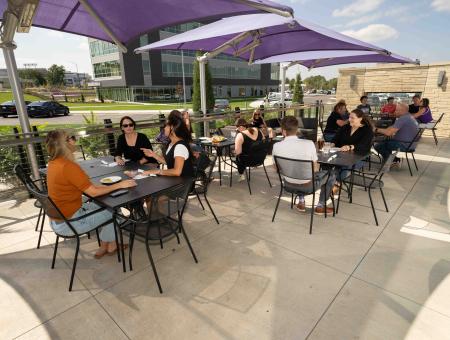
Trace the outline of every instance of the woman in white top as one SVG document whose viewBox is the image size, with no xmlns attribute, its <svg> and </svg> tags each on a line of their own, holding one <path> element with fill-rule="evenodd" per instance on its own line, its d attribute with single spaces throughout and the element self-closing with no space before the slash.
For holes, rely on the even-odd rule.
<svg viewBox="0 0 450 340">
<path fill-rule="evenodd" d="M 169 115 L 164 130 L 164 134 L 170 139 L 170 143 L 164 155 L 162 156 L 157 154 L 152 150 L 143 148 L 142 150 L 147 157 L 153 157 L 160 163 L 167 164 L 167 170 L 158 169 L 145 171 L 144 174 L 157 174 L 167 176 L 175 176 L 194 177 L 194 171 L 192 161 L 192 153 L 189 144 L 191 140 L 191 135 L 179 111 L 173 109 Z"/>
</svg>

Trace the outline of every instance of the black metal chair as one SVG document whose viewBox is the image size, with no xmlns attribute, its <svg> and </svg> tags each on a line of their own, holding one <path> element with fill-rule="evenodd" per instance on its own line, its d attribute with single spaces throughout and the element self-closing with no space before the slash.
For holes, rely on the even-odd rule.
<svg viewBox="0 0 450 340">
<path fill-rule="evenodd" d="M 391 166 L 398 152 L 394 152 L 387 158 L 383 165 L 378 172 L 374 173 L 362 171 L 358 171 L 354 170 L 353 174 L 349 174 L 349 176 L 343 179 L 343 183 L 347 185 L 352 187 L 356 186 L 358 187 L 362 187 L 368 192 L 369 198 L 375 221 L 375 222 L 378 227 L 378 221 L 375 208 L 374 207 L 371 191 L 373 189 L 379 189 L 382 197 L 386 212 L 390 212 L 389 211 L 386 200 L 383 191 L 384 183 L 382 179 L 385 173 L 389 172 Z M 339 209 L 340 200 L 341 196 L 342 185 L 341 184 L 339 191 L 338 197 L 337 210 Z"/>
<path fill-rule="evenodd" d="M 304 160 L 292 159 L 278 156 L 274 156 L 275 163 L 280 182 L 280 191 L 274 213 L 271 221 L 274 222 L 275 218 L 283 191 L 291 193 L 291 207 L 292 209 L 294 195 L 313 195 L 313 201 L 311 209 L 310 226 L 309 234 L 312 234 L 312 230 L 314 213 L 314 207 L 316 187 L 314 177 L 314 162 L 309 160 Z M 328 170 L 328 174 L 323 177 L 320 183 L 325 191 L 330 174 Z M 333 216 L 335 216 L 334 205 L 334 198 L 331 191 L 325 197 L 331 197 L 333 206 Z M 295 181 L 310 181 L 305 184 L 296 184 Z M 325 217 L 327 217 L 326 208 L 325 209 Z M 293 182 L 290 182 L 286 179 L 289 179 Z"/>
<path fill-rule="evenodd" d="M 40 183 L 44 190 L 45 184 L 42 179 L 33 180 L 21 165 L 14 165 L 14 171 L 19 180 L 24 184 L 27 189 L 30 196 L 34 197 L 30 191 L 28 190 L 28 186 L 32 187 L 37 191 L 41 191 L 36 183 Z M 42 206 L 38 200 L 34 201 L 34 206 L 39 209 L 38 217 L 35 228 L 35 232 L 39 230 L 39 234 L 37 246 L 39 250 L 41 241 L 45 219 L 45 215 L 43 212 Z"/>
<path fill-rule="evenodd" d="M 437 126 L 442 120 L 445 113 L 442 113 L 439 118 L 435 121 L 428 124 L 422 124 L 424 125 L 423 127 L 421 123 L 420 125 L 419 123 L 419 127 L 425 130 L 431 130 L 434 138 L 435 144 L 438 145 L 438 140 L 435 131 L 437 130 Z"/>
<path fill-rule="evenodd" d="M 189 195 L 191 196 L 195 195 L 204 211 L 205 209 L 201 200 L 200 195 L 204 195 L 203 196 L 217 224 L 219 224 L 218 218 L 216 216 L 207 198 L 207 193 L 209 185 L 212 180 L 212 173 L 217 159 L 216 155 L 209 154 L 205 152 L 202 152 L 199 157 L 196 165 L 195 176 L 194 184 L 192 190 Z"/>
<path fill-rule="evenodd" d="M 100 245 L 98 229 L 108 224 L 113 222 L 112 218 L 99 225 L 92 227 L 89 231 L 82 233 L 78 233 L 71 223 L 77 221 L 81 220 L 100 211 L 104 210 L 103 207 L 82 216 L 70 219 L 65 218 L 54 202 L 50 198 L 47 193 L 43 192 L 37 190 L 27 183 L 27 188 L 34 197 L 39 201 L 45 213 L 49 218 L 64 221 L 70 229 L 73 235 L 62 235 L 55 232 L 56 238 L 51 268 L 54 269 L 59 239 L 60 237 L 64 239 L 76 239 L 76 249 L 73 263 L 71 276 L 69 286 L 69 291 L 72 290 L 73 281 L 76 268 L 80 244 L 80 237 L 84 235 L 89 235 L 89 232 L 94 231 L 96 232 L 98 241 Z M 120 246 L 117 238 L 117 230 L 116 233 L 116 242 L 118 246 Z M 117 251 L 119 262 L 120 260 L 120 251 Z"/>
<path fill-rule="evenodd" d="M 252 194 L 250 183 L 251 177 L 251 168 L 257 168 L 258 166 L 262 166 L 264 170 L 267 179 L 270 187 L 272 187 L 264 162 L 269 152 L 272 145 L 271 145 L 270 141 L 264 140 L 262 141 L 258 141 L 252 144 L 249 154 L 241 154 L 236 157 L 242 163 L 246 165 L 246 167 L 244 172 L 250 195 Z M 232 160 L 230 174 L 230 188 L 232 185 L 232 173 L 233 167 L 237 170 L 237 166 L 233 166 L 238 160 L 236 159 Z"/>
<path fill-rule="evenodd" d="M 424 130 L 423 129 L 419 129 L 415 137 L 410 141 L 405 141 L 405 145 L 407 142 L 407 146 L 400 149 L 403 153 L 404 151 L 407 162 L 409 171 L 411 176 L 413 176 L 410 163 L 408 156 L 408 154 L 410 154 L 414 162 L 415 167 L 418 172 L 418 166 L 414 155 L 416 148 L 417 144 L 419 141 L 422 135 Z"/>
<path fill-rule="evenodd" d="M 149 241 L 159 241 L 162 247 L 163 241 L 173 235 L 177 238 L 178 243 L 181 243 L 178 234 L 182 233 L 187 243 L 195 262 L 198 262 L 196 256 L 183 226 L 182 219 L 188 200 L 188 196 L 192 188 L 193 183 L 193 179 L 186 179 L 185 183 L 179 185 L 173 188 L 160 192 L 158 196 L 152 198 L 149 204 L 149 212 L 147 217 L 142 219 L 134 219 L 130 217 L 121 216 L 126 219 L 131 223 L 126 223 L 119 229 L 121 234 L 124 230 L 130 234 L 129 251 L 129 262 L 130 270 L 133 270 L 132 259 L 134 241 L 137 236 L 145 242 L 147 253 L 158 288 L 160 293 L 163 293 L 159 278 L 150 248 Z M 168 203 L 160 201 L 164 197 Z"/>
</svg>

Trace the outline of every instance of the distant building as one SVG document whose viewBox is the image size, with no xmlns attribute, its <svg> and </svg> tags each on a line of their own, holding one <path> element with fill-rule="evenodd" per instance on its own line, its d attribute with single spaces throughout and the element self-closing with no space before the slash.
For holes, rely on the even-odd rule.
<svg viewBox="0 0 450 340">
<path fill-rule="evenodd" d="M 172 35 L 193 29 L 201 25 L 198 23 L 189 23 L 170 27 L 143 35 L 127 46 L 130 51 L 126 54 L 120 53 L 115 45 L 99 40 L 89 39 L 89 44 L 94 80 L 101 83 L 100 90 L 105 98 L 125 101 L 182 100 L 183 96 L 182 87 L 182 73 L 181 52 L 172 50 L 154 51 L 137 55 L 133 53 L 134 49 L 166 38 Z M 220 55 L 208 62 L 213 80 L 213 87 L 216 98 L 262 96 L 269 92 L 277 89 L 279 84 L 279 64 L 253 65 L 248 65 L 246 61 L 238 58 L 225 55 Z M 186 95 L 189 100 L 192 94 L 192 82 L 193 66 L 195 55 L 195 51 L 184 51 L 184 67 L 186 87 Z"/>
<path fill-rule="evenodd" d="M 83 86 L 88 83 L 91 79 L 90 75 L 86 73 L 79 73 L 66 71 L 64 77 L 64 85 L 70 87 L 78 87 Z"/>
</svg>

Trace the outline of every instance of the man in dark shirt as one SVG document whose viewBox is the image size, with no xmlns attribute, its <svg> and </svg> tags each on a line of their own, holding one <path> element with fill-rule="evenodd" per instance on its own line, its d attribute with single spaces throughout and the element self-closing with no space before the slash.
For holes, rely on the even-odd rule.
<svg viewBox="0 0 450 340">
<path fill-rule="evenodd" d="M 344 101 L 339 101 L 335 106 L 333 111 L 328 118 L 324 132 L 324 140 L 327 142 L 331 142 L 335 136 L 338 129 L 348 123 L 348 115 L 346 105 Z"/>
<path fill-rule="evenodd" d="M 412 101 L 413 99 L 413 104 L 410 104 L 409 107 L 409 113 L 414 114 L 418 112 L 420 108 L 420 102 L 421 100 L 420 95 L 417 94 L 413 96 Z"/>
<path fill-rule="evenodd" d="M 368 97 L 365 95 L 360 98 L 360 100 L 361 104 L 357 106 L 357 109 L 361 110 L 364 114 L 369 115 L 370 115 L 371 111 L 371 108 L 369 104 L 368 103 Z"/>
</svg>

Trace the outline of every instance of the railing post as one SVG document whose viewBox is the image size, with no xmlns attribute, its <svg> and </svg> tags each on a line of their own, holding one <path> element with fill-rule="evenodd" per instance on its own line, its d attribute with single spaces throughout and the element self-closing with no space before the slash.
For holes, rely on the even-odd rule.
<svg viewBox="0 0 450 340">
<path fill-rule="evenodd" d="M 260 109 L 261 116 L 264 118 L 264 114 L 265 106 L 264 105 L 260 105 L 259 109 Z"/>
<path fill-rule="evenodd" d="M 240 107 L 235 107 L 235 118 L 237 119 L 241 117 L 241 112 Z"/>
<path fill-rule="evenodd" d="M 45 168 L 46 164 L 42 146 L 42 143 L 35 143 L 35 147 L 37 160 L 38 162 L 39 168 Z M 33 136 L 35 137 L 39 137 L 39 132 L 36 126 L 32 126 Z"/>
<path fill-rule="evenodd" d="M 17 149 L 19 156 L 21 165 L 28 175 L 29 173 L 30 175 L 31 170 L 29 166 L 26 152 L 23 145 L 17 145 Z M 17 127 L 14 127 L 13 130 L 16 139 L 20 139 L 20 135 Z"/>
<path fill-rule="evenodd" d="M 108 148 L 110 155 L 113 155 L 115 151 L 115 142 L 114 133 L 111 132 L 107 132 L 106 135 L 106 143 L 107 141 Z M 113 127 L 111 119 L 104 119 L 104 126 L 106 130 L 111 129 Z"/>
</svg>

